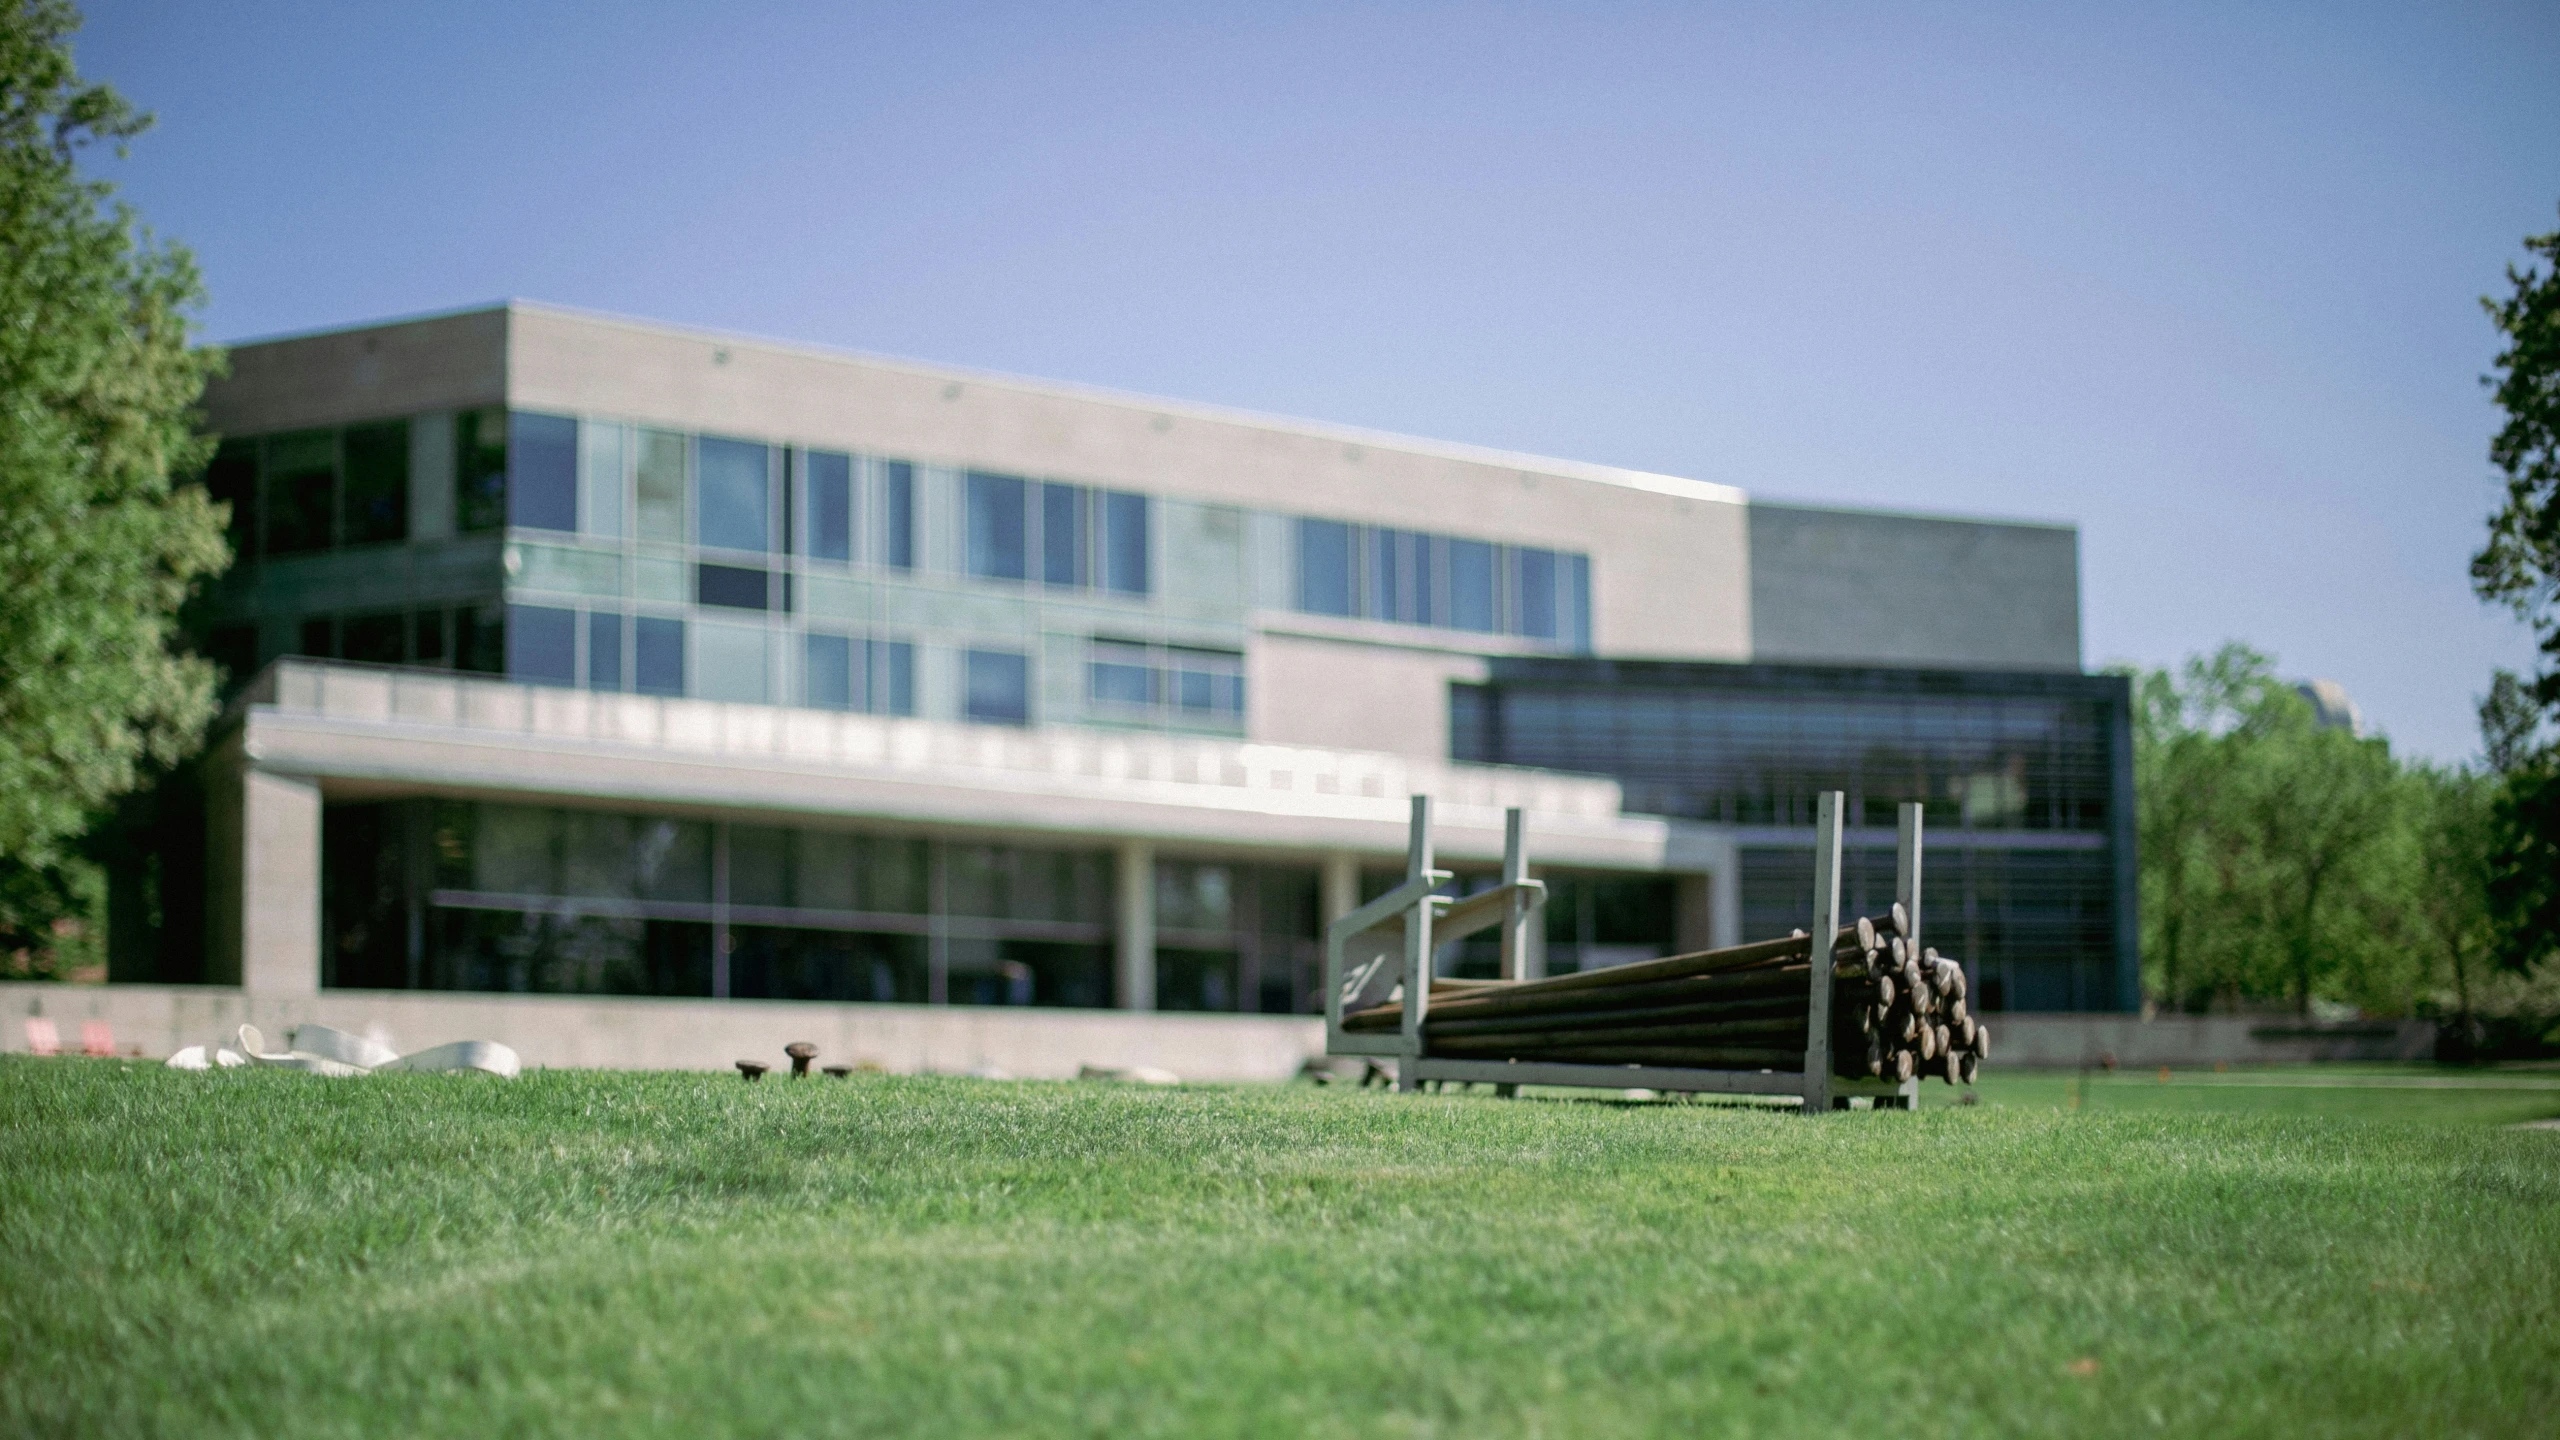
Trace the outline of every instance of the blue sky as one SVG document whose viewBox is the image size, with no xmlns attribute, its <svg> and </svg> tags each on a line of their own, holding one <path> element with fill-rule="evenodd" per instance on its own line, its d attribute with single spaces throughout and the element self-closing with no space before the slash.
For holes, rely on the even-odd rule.
<svg viewBox="0 0 2560 1440">
<path fill-rule="evenodd" d="M 2560 6 L 1005 6 L 98 3 L 78 44 L 82 65 L 161 117 L 128 161 L 98 163 L 154 226 L 197 250 L 212 292 L 207 334 L 227 340 L 519 297 L 1693 476 L 1775 498 L 2062 519 L 2081 526 L 2087 659 L 2162 663 L 2236 637 L 2277 653 L 2289 673 L 2337 677 L 2400 748 L 2455 761 L 2477 749 L 2470 707 L 2493 665 L 2531 662 L 2522 627 L 2470 598 L 2463 567 L 2498 492 L 2484 449 L 2497 417 L 2478 381 L 2497 348 L 2477 305 L 2529 234 L 2560 228 Z"/>
</svg>

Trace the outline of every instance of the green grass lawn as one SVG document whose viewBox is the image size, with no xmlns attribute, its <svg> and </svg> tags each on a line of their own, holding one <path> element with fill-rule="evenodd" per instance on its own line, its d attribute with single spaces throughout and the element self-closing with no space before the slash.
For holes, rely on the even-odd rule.
<svg viewBox="0 0 2560 1440">
<path fill-rule="evenodd" d="M 0 1435 L 1394 1435 L 2551 1434 L 2560 1411 L 2560 1133 L 2499 1128 L 2436 1090 L 2386 1090 L 2354 1119 L 2300 1112 L 2296 1089 L 2101 1081 L 2070 1110 L 2066 1077 L 1995 1078 L 1978 1106 L 1814 1118 L 1710 1105 L 1264 1088 L 1170 1090 L 886 1077 L 745 1086 L 732 1077 L 581 1072 L 324 1080 L 277 1072 L 187 1074 L 116 1062 L 0 1060 Z"/>
</svg>

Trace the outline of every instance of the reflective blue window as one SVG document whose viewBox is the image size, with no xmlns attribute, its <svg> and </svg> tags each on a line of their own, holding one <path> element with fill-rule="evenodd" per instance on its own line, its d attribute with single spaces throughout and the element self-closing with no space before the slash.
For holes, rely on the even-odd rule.
<svg viewBox="0 0 2560 1440">
<path fill-rule="evenodd" d="M 1155 682 L 1156 674 L 1148 647 L 1141 645 L 1097 641 L 1093 648 L 1089 674 L 1089 697 L 1097 706 L 1150 708 L 1156 703 Z"/>
<path fill-rule="evenodd" d="M 812 450 L 804 455 L 808 540 L 808 553 L 815 559 L 849 561 L 854 551 L 851 457 L 840 453 Z"/>
<path fill-rule="evenodd" d="M 707 546 L 753 552 L 767 551 L 772 542 L 771 451 L 766 445 L 703 436 L 697 443 L 697 543 Z"/>
<path fill-rule="evenodd" d="M 684 625 L 680 620 L 643 616 L 634 621 L 634 688 L 643 693 L 663 695 L 682 695 L 685 690 L 685 648 Z"/>
<path fill-rule="evenodd" d="M 1490 633 L 1501 631 L 1496 578 L 1496 547 L 1484 542 L 1450 539 L 1447 544 L 1449 571 L 1449 625 L 1459 629 Z"/>
<path fill-rule="evenodd" d="M 575 685 L 577 616 L 575 611 L 550 607 L 511 605 L 506 607 L 505 644 L 505 672 L 509 679 L 535 683 Z"/>
<path fill-rule="evenodd" d="M 1045 483 L 1040 486 L 1042 510 L 1042 581 L 1050 586 L 1082 586 L 1086 580 L 1087 547 L 1085 490 L 1078 486 Z"/>
<path fill-rule="evenodd" d="M 758 610 L 768 609 L 769 599 L 768 573 L 764 570 L 743 567 L 703 564 L 697 566 L 697 602 L 703 605 Z"/>
<path fill-rule="evenodd" d="M 914 647 L 911 643 L 869 641 L 872 709 L 879 713 L 907 716 L 916 714 L 914 680 Z"/>
<path fill-rule="evenodd" d="M 1557 592 L 1557 554 L 1550 550 L 1524 548 L 1513 552 L 1516 567 L 1514 633 L 1536 638 L 1553 640 L 1558 637 Z"/>
<path fill-rule="evenodd" d="M 853 662 L 855 646 L 847 637 L 812 632 L 805 636 L 805 668 L 807 704 L 815 708 L 846 710 L 863 708 L 857 689 L 858 679 Z"/>
<path fill-rule="evenodd" d="M 1026 480 L 1016 477 L 971 471 L 966 478 L 966 566 L 970 575 L 988 578 L 1022 580 L 1028 577 L 1026 546 Z"/>
<path fill-rule="evenodd" d="M 1298 522 L 1298 608 L 1308 613 L 1342 616 L 1353 615 L 1352 527 L 1344 523 L 1301 518 Z"/>
<path fill-rule="evenodd" d="M 625 616 L 615 612 L 593 612 L 588 617 L 587 682 L 589 689 L 615 691 L 622 689 L 622 669 Z"/>
<path fill-rule="evenodd" d="M 1125 492 L 1104 492 L 1101 496 L 1102 551 L 1102 587 L 1121 594 L 1144 595 L 1150 592 L 1148 502 L 1146 496 Z"/>
<path fill-rule="evenodd" d="M 907 462 L 894 461 L 881 464 L 883 534 L 880 561 L 889 567 L 912 570 L 915 566 L 913 465 Z"/>
<path fill-rule="evenodd" d="M 1576 553 L 1566 556 L 1565 581 L 1562 601 L 1565 612 L 1564 638 L 1576 651 L 1589 652 L 1592 646 L 1590 583 L 1590 564 L 1588 556 Z"/>
<path fill-rule="evenodd" d="M 577 421 L 567 417 L 518 412 L 509 414 L 505 478 L 507 521 L 513 526 L 574 532 L 577 528 L 577 492 L 578 484 Z"/>
<path fill-rule="evenodd" d="M 990 723 L 1025 724 L 1029 717 L 1029 677 L 1027 657 L 1018 653 L 972 650 L 965 657 L 965 713 L 969 719 Z"/>
</svg>

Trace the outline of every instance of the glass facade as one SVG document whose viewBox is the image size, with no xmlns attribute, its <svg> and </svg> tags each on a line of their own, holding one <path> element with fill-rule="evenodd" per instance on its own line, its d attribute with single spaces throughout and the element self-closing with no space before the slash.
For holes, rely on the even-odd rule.
<svg viewBox="0 0 2560 1440">
<path fill-rule="evenodd" d="M 1247 527 L 1199 515 L 1219 508 L 1036 476 L 936 467 L 764 437 L 689 433 L 597 418 L 490 407 L 224 441 L 203 477 L 209 492 L 232 505 L 232 533 L 244 559 L 289 562 L 344 546 L 402 543 L 399 557 L 365 573 L 242 564 L 205 608 L 200 643 L 241 680 L 279 653 L 459 669 L 541 684 L 1019 725 L 1077 723 L 1236 736 L 1246 728 L 1244 650 L 1256 598 L 1312 612 L 1434 628 L 1464 647 L 1472 635 L 1582 649 L 1590 643 L 1590 564 L 1581 554 L 1311 518 L 1258 517 L 1294 537 L 1291 548 L 1242 543 Z"/>
<path fill-rule="evenodd" d="M 1844 888 L 1851 909 L 1872 911 L 1891 901 L 1893 829 L 1901 802 L 1922 802 L 1930 837 L 1922 891 L 1927 939 L 1978 969 L 1984 1008 L 2113 1009 L 2131 1003 L 2133 879 L 2128 687 L 2120 677 L 1810 667 L 1520 660 L 1495 662 L 1490 683 L 1451 688 L 1452 758 L 1607 774 L 1624 785 L 1627 809 L 1740 827 L 1743 934 L 1778 934 L 1803 925 L 1811 879 L 1805 836 L 1821 791 L 1844 790 L 1853 824 Z"/>
<path fill-rule="evenodd" d="M 1301 613 L 1377 620 L 1548 642 L 1575 652 L 1590 649 L 1590 566 L 1585 555 L 1306 517 L 1294 521 L 1294 605 Z"/>
<path fill-rule="evenodd" d="M 327 805 L 323 810 L 323 983 L 332 987 L 1105 1007 L 1112 1004 L 1114 859 L 1107 850 L 1024 846 L 531 805 L 427 799 Z M 1159 1006 L 1169 1009 L 1303 1011 L 1317 1004 L 1316 879 L 1314 869 L 1166 860 L 1157 871 Z"/>
</svg>

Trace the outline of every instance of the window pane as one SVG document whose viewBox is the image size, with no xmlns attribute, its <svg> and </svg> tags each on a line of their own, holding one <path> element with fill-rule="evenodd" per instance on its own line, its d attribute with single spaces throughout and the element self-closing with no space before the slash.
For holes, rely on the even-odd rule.
<svg viewBox="0 0 2560 1440">
<path fill-rule="evenodd" d="M 966 654 L 966 713 L 968 718 L 984 722 L 1021 724 L 1027 722 L 1029 685 L 1027 657 L 1016 653 L 971 650 Z"/>
<path fill-rule="evenodd" d="M 506 606 L 491 604 L 455 611 L 457 651 L 456 668 L 475 673 L 506 674 Z"/>
<path fill-rule="evenodd" d="M 1408 566 L 1404 563 L 1402 532 L 1388 529 L 1372 529 L 1367 532 L 1365 549 L 1368 565 L 1363 612 L 1371 618 L 1395 620 L 1404 618 L 1401 606 Z"/>
<path fill-rule="evenodd" d="M 576 611 L 551 607 L 509 605 L 506 617 L 506 672 L 510 679 L 538 683 L 575 685 Z"/>
<path fill-rule="evenodd" d="M 474 806 L 471 846 L 471 888 L 486 893 L 550 896 L 558 893 L 561 812 L 543 807 L 485 803 Z"/>
<path fill-rule="evenodd" d="M 1456 628 L 1482 632 L 1499 631 L 1495 578 L 1495 546 L 1484 542 L 1451 539 L 1448 543 L 1450 599 L 1449 624 Z"/>
<path fill-rule="evenodd" d="M 972 472 L 966 478 L 966 561 L 969 573 L 980 577 L 1019 580 L 1026 578 L 1026 481 L 1016 477 Z"/>
<path fill-rule="evenodd" d="M 1178 704 L 1186 711 L 1206 712 L 1213 708 L 1212 676 L 1192 669 L 1178 672 Z"/>
<path fill-rule="evenodd" d="M 335 623 L 332 617 L 321 616 L 303 620 L 299 625 L 296 655 L 313 658 L 335 658 Z"/>
<path fill-rule="evenodd" d="M 638 537 L 645 540 L 679 543 L 684 540 L 684 494 L 688 443 L 685 435 L 644 429 L 638 433 L 637 479 Z"/>
<path fill-rule="evenodd" d="M 771 545 L 770 450 L 764 445 L 704 436 L 697 445 L 698 543 L 707 546 L 762 553 Z"/>
<path fill-rule="evenodd" d="M 1149 650 L 1145 646 L 1096 641 L 1089 667 L 1089 696 L 1096 705 L 1141 708 L 1151 708 L 1156 704 L 1155 685 L 1156 671 Z"/>
<path fill-rule="evenodd" d="M 684 625 L 680 620 L 644 616 L 636 618 L 634 626 L 634 688 L 643 693 L 663 695 L 685 694 Z"/>
<path fill-rule="evenodd" d="M 413 617 L 412 633 L 413 657 L 419 663 L 442 663 L 448 655 L 446 639 L 446 612 L 440 609 L 417 611 Z"/>
<path fill-rule="evenodd" d="M 706 822 L 640 818 L 634 820 L 633 854 L 634 888 L 641 898 L 682 903 L 707 903 L 712 897 L 713 844 L 710 825 Z"/>
<path fill-rule="evenodd" d="M 1307 519 L 1298 520 L 1298 608 L 1307 613 L 1346 616 L 1353 614 L 1351 554 L 1352 528 L 1344 523 Z"/>
<path fill-rule="evenodd" d="M 581 496 L 580 503 L 581 530 L 586 534 L 617 541 L 623 537 L 626 496 L 625 451 L 628 432 L 625 426 L 588 421 L 580 425 Z"/>
<path fill-rule="evenodd" d="M 1588 652 L 1592 647 L 1590 583 L 1590 565 L 1587 555 L 1573 554 L 1567 557 L 1563 602 L 1566 609 L 1564 637 L 1577 651 Z"/>
<path fill-rule="evenodd" d="M 806 702 L 810 707 L 840 710 L 860 709 L 852 660 L 854 646 L 846 637 L 812 632 L 805 636 L 805 678 Z"/>
<path fill-rule="evenodd" d="M 256 553 L 257 520 L 258 442 L 252 439 L 223 441 L 206 471 L 205 483 L 210 499 L 231 505 L 226 531 L 237 561 L 249 561 Z"/>
<path fill-rule="evenodd" d="M 504 410 L 492 410 L 459 412 L 455 417 L 455 520 L 457 531 L 470 532 L 497 529 L 506 523 L 507 424 Z"/>
<path fill-rule="evenodd" d="M 350 617 L 343 622 L 340 652 L 345 659 L 398 665 L 406 659 L 407 616 L 400 612 Z"/>
<path fill-rule="evenodd" d="M 577 527 L 577 426 L 573 418 L 517 412 L 510 415 L 506 480 L 508 522 L 514 526 L 573 532 Z"/>
<path fill-rule="evenodd" d="M 766 571 L 741 567 L 704 564 L 696 566 L 698 604 L 756 610 L 768 608 L 768 577 Z"/>
<path fill-rule="evenodd" d="M 587 663 L 589 689 L 618 692 L 622 687 L 622 652 L 626 617 L 616 612 L 594 612 L 589 615 L 589 631 Z"/>
<path fill-rule="evenodd" d="M 1079 586 L 1085 583 L 1086 548 L 1084 490 L 1076 486 L 1046 483 L 1040 486 L 1042 505 L 1042 581 L 1054 586 Z"/>
<path fill-rule="evenodd" d="M 704 698 L 738 703 L 763 704 L 771 700 L 768 669 L 768 633 L 764 628 L 708 623 L 699 624 L 694 640 L 696 672 L 693 677 L 693 693 Z"/>
<path fill-rule="evenodd" d="M 1558 558 L 1555 552 L 1539 549 L 1522 549 L 1512 552 L 1515 558 L 1516 633 L 1551 640 L 1558 637 L 1558 619 L 1556 601 Z"/>
<path fill-rule="evenodd" d="M 873 665 L 872 709 L 876 712 L 910 717 L 916 713 L 914 693 L 914 645 L 906 642 L 871 642 Z"/>
<path fill-rule="evenodd" d="M 265 506 L 267 523 L 264 552 L 279 555 L 326 550 L 332 543 L 337 482 L 336 434 L 327 430 L 273 437 L 267 442 Z"/>
<path fill-rule="evenodd" d="M 348 428 L 343 436 L 345 467 L 343 542 L 350 545 L 396 542 L 407 538 L 410 438 L 406 420 Z"/>
<path fill-rule="evenodd" d="M 881 465 L 883 494 L 884 528 L 881 562 L 893 568 L 913 569 L 915 565 L 914 530 L 914 490 L 913 467 L 909 462 L 893 461 Z"/>
<path fill-rule="evenodd" d="M 808 551 L 813 558 L 841 561 L 849 560 L 853 554 L 851 456 L 835 452 L 807 451 L 804 461 L 809 535 Z"/>
<path fill-rule="evenodd" d="M 1102 554 L 1104 588 L 1130 595 L 1146 595 L 1150 592 L 1149 555 L 1149 504 L 1146 496 L 1125 492 L 1105 492 L 1102 498 L 1103 543 Z"/>
</svg>

